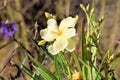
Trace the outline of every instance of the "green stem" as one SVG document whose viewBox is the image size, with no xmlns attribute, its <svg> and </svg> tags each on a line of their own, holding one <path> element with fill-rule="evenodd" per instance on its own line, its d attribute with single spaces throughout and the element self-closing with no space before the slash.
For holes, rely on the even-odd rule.
<svg viewBox="0 0 120 80">
<path fill-rule="evenodd" d="M 79 58 L 79 60 L 86 68 L 90 68 L 89 67 L 83 60 Z"/>
<path fill-rule="evenodd" d="M 72 77 L 71 70 L 70 72 L 70 68 L 71 67 L 67 66 L 68 74 L 68 78 L 71 79 Z"/>
<path fill-rule="evenodd" d="M 60 71 L 59 62 L 57 58 L 58 58 L 58 55 L 56 55 L 54 56 L 55 68 L 58 78 L 58 80 L 62 80 L 62 77 Z"/>
<path fill-rule="evenodd" d="M 92 68 L 90 64 L 89 68 L 90 80 L 93 80 L 92 72 Z"/>
<path fill-rule="evenodd" d="M 106 58 L 109 53 L 108 51 L 103 58 L 102 60 L 102 64 L 101 62 L 100 67 L 97 72 L 97 76 L 96 76 L 95 80 L 97 80 L 97 78 L 103 65 Z"/>
<path fill-rule="evenodd" d="M 70 64 L 69 64 L 65 54 L 64 55 L 65 59 L 67 63 L 67 67 L 69 79 L 72 79 L 71 69 L 70 68 Z"/>
<path fill-rule="evenodd" d="M 77 57 L 75 52 L 74 51 L 72 55 L 74 59 L 74 60 L 79 71 L 80 72 L 81 72 L 81 68 Z"/>
</svg>

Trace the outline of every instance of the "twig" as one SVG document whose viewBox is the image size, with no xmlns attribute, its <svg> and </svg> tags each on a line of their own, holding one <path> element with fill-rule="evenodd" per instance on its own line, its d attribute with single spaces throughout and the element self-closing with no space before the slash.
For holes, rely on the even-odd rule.
<svg viewBox="0 0 120 80">
<path fill-rule="evenodd" d="M 18 47 L 18 48 L 14 50 L 6 61 L 3 67 L 0 71 L 0 73 L 3 71 L 10 62 L 11 60 L 17 53 L 20 49 L 20 47 Z"/>
</svg>

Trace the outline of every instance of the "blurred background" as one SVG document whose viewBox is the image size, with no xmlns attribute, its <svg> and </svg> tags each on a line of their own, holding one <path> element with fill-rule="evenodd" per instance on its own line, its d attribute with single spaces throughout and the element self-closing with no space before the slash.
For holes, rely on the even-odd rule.
<svg viewBox="0 0 120 80">
<path fill-rule="evenodd" d="M 30 34 L 36 41 L 39 41 L 40 39 L 39 31 L 47 26 L 46 22 L 47 20 L 45 17 L 44 12 L 48 12 L 53 14 L 57 16 L 58 22 L 65 17 L 69 16 L 73 16 L 79 15 L 79 19 L 77 27 L 78 30 L 81 24 L 85 25 L 86 24 L 86 20 L 84 12 L 81 9 L 79 5 L 82 4 L 86 5 L 85 6 L 92 3 L 92 0 L 1 0 L 0 3 L 0 21 L 6 21 L 6 20 L 15 22 L 17 27 L 17 32 L 14 37 L 18 39 L 25 47 L 35 55 L 37 59 L 42 60 L 42 58 L 45 56 L 41 54 L 40 55 L 39 51 L 35 50 L 36 48 L 33 46 L 32 45 L 26 35 L 26 32 Z M 117 79 L 119 80 L 120 78 L 120 66 L 119 61 L 120 61 L 118 57 L 120 56 L 120 44 L 119 46 L 120 40 L 120 0 L 94 0 L 95 4 L 95 16 L 97 21 L 101 16 L 104 16 L 104 22 L 103 22 L 100 30 L 101 34 L 100 45 L 99 45 L 104 57 L 104 53 L 109 49 L 111 52 L 111 53 L 116 55 L 117 61 L 116 59 L 117 64 L 113 65 L 118 67 L 115 68 L 115 74 Z M 29 80 L 28 76 L 24 73 L 20 72 L 16 65 L 14 64 L 19 64 L 25 59 L 25 55 L 23 51 L 17 52 L 14 56 L 15 50 L 16 52 L 19 48 L 17 47 L 20 46 L 16 43 L 11 41 L 13 39 L 9 38 L 9 39 L 4 36 L 0 33 L 0 78 L 1 76 L 0 80 L 15 80 L 13 79 L 20 80 Z M 29 65 L 26 60 L 25 65 Z M 6 44 L 7 43 L 9 44 L 6 46 L 2 46 Z M 38 25 L 35 24 L 37 21 Z M 48 68 L 49 66 L 51 64 L 48 64 Z"/>
</svg>

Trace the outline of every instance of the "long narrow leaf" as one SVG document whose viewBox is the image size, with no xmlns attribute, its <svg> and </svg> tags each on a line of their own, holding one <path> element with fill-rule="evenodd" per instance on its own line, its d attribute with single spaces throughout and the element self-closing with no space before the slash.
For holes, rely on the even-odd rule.
<svg viewBox="0 0 120 80">
<path fill-rule="evenodd" d="M 45 80 L 54 80 L 52 77 L 47 74 L 44 70 L 39 67 L 34 66 L 34 67 L 41 75 Z"/>
<path fill-rule="evenodd" d="M 49 70 L 36 60 L 30 55 L 28 53 L 29 58 L 39 67 L 35 67 L 38 72 L 39 70 L 39 72 L 42 76 L 42 77 L 46 79 L 46 76 L 48 80 L 56 80 L 58 79 L 53 75 L 54 74 L 49 71 Z M 48 78 L 49 78 L 50 79 L 48 79 Z"/>
<path fill-rule="evenodd" d="M 79 71 L 81 72 L 81 68 L 76 54 L 74 51 L 72 55 L 73 56 L 75 63 Z"/>
<path fill-rule="evenodd" d="M 35 72 L 33 72 L 26 67 L 27 66 L 22 65 L 21 64 L 20 69 L 26 73 L 34 80 L 41 80 L 41 77 L 40 77 L 35 74 L 34 73 Z M 34 74 L 34 76 L 32 75 Z"/>
<path fill-rule="evenodd" d="M 28 33 L 27 35 L 28 37 L 34 45 L 38 48 L 46 55 L 52 60 L 54 60 L 51 54 L 50 53 L 49 54 L 47 50 L 37 44 L 37 43 Z"/>
<path fill-rule="evenodd" d="M 62 77 L 60 71 L 59 61 L 57 60 L 58 56 L 57 54 L 54 58 L 55 65 L 56 75 L 58 75 L 58 79 L 61 80 L 62 80 Z"/>
<path fill-rule="evenodd" d="M 21 64 L 20 69 L 26 73 L 31 77 L 32 77 L 33 72 L 26 67 L 27 66 L 22 65 Z"/>
</svg>

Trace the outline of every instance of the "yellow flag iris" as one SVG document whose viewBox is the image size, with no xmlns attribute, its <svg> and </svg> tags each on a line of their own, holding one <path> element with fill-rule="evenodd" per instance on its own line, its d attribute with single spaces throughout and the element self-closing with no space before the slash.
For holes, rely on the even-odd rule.
<svg viewBox="0 0 120 80">
<path fill-rule="evenodd" d="M 75 26 L 77 22 L 78 18 L 78 16 L 77 16 L 74 18 L 70 17 L 64 18 L 61 22 L 59 26 L 58 27 L 57 21 L 53 18 L 48 19 L 47 24 L 48 25 L 47 28 L 44 29 L 40 31 L 40 34 L 42 39 L 48 42 L 52 42 L 52 44 L 48 46 L 48 51 L 52 54 L 54 55 L 65 49 L 71 52 L 75 49 L 76 41 L 77 43 L 78 38 L 76 34 Z"/>
</svg>

